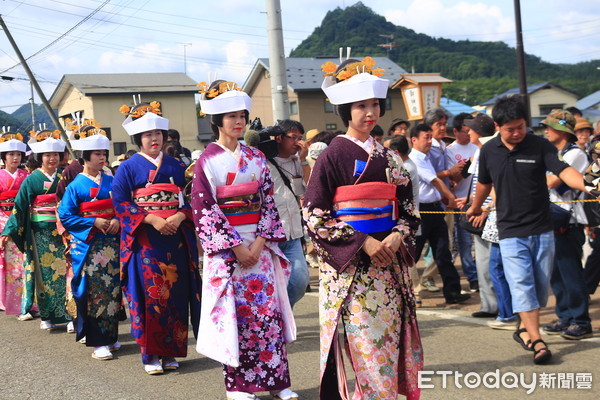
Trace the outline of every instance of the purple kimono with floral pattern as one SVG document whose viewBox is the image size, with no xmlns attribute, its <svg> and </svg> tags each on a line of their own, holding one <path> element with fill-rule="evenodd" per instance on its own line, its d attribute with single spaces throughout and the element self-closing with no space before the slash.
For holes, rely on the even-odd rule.
<svg viewBox="0 0 600 400">
<path fill-rule="evenodd" d="M 353 399 L 396 399 L 399 393 L 410 399 L 418 399 L 417 372 L 423 368 L 422 348 L 416 319 L 414 297 L 408 269 L 414 264 L 414 237 L 419 221 L 413 200 L 411 182 L 399 156 L 374 140 L 370 154 L 353 138 L 337 136 L 319 157 L 312 172 L 304 199 L 303 218 L 320 260 L 320 325 L 321 333 L 320 374 L 321 378 L 320 399 L 350 399 L 342 354 L 342 340 L 350 352 L 356 383 Z M 386 182 L 395 184 L 399 218 L 395 227 L 390 231 L 369 234 L 380 241 L 395 230 L 402 235 L 402 243 L 392 264 L 378 268 L 361 248 L 368 236 L 333 216 L 333 198 L 338 187 L 367 182 Z M 343 338 L 336 335 L 340 319 L 345 333 Z M 355 168 L 362 162 L 367 163 L 363 170 Z"/>
<path fill-rule="evenodd" d="M 215 143 L 210 143 L 195 166 L 192 191 L 192 206 L 196 228 L 204 253 L 203 271 L 202 308 L 197 348 L 198 352 L 224 364 L 225 383 L 227 391 L 239 391 L 249 393 L 288 388 L 290 384 L 286 345 L 295 339 L 296 329 L 286 289 L 290 271 L 289 264 L 275 242 L 286 240 L 273 197 L 273 183 L 264 155 L 256 149 L 241 145 L 233 152 Z M 256 224 L 231 225 L 217 204 L 216 193 L 219 186 L 247 183 L 258 179 L 261 198 L 260 219 Z M 232 247 L 242 244 L 248 247 L 259 236 L 265 237 L 266 243 L 255 266 L 243 268 L 236 258 Z"/>
</svg>

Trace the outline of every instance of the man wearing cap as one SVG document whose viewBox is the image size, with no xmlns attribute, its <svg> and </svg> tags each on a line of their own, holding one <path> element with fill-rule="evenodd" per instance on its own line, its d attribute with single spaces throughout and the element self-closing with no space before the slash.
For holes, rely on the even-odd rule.
<svg viewBox="0 0 600 400">
<path fill-rule="evenodd" d="M 576 144 L 578 146 L 584 151 L 588 151 L 590 143 L 590 138 L 593 132 L 593 128 L 591 124 L 587 119 L 583 118 L 579 118 L 575 117 L 576 123 L 574 129 L 574 133 L 577 139 Z"/>
<path fill-rule="evenodd" d="M 552 335 L 560 334 L 563 338 L 576 340 L 591 337 L 592 333 L 591 322 L 588 309 L 589 305 L 583 272 L 582 259 L 583 245 L 585 241 L 585 236 L 583 227 L 587 222 L 582 203 L 562 203 L 560 202 L 576 200 L 581 193 L 566 186 L 560 178 L 553 174 L 549 174 L 546 178 L 550 193 L 550 201 L 554 203 L 551 207 L 558 207 L 557 211 L 565 210 L 567 217 L 561 227 L 555 226 L 554 232 L 555 240 L 555 252 L 554 267 L 551 277 L 551 286 L 556 298 L 556 305 L 555 310 L 558 317 L 557 321 L 543 328 L 545 333 Z M 587 154 L 576 145 L 578 138 L 573 129 L 576 125 L 576 121 L 569 112 L 561 110 L 553 110 L 541 123 L 544 127 L 548 139 L 556 148 L 560 152 L 558 157 L 583 174 L 589 165 Z"/>
<path fill-rule="evenodd" d="M 553 263 L 555 245 L 550 210 L 549 198 L 545 181 L 546 171 L 551 171 L 572 188 L 585 191 L 582 174 L 558 158 L 556 148 L 546 140 L 532 134 L 527 134 L 527 109 L 518 96 L 507 96 L 498 100 L 493 110 L 493 119 L 500 134 L 485 144 L 481 149 L 478 181 L 475 198 L 466 215 L 472 220 L 482 213 L 481 206 L 494 185 L 496 193 L 498 229 L 505 272 L 512 296 L 513 310 L 519 314 L 520 322 L 513 337 L 525 349 L 534 351 L 533 360 L 535 364 L 546 363 L 551 357 L 551 352 L 539 334 L 539 310 L 547 304 L 549 281 Z M 561 118 L 558 123 L 562 125 L 568 123 Z"/>
<path fill-rule="evenodd" d="M 409 134 L 410 122 L 406 121 L 401 118 L 397 118 L 392 121 L 392 123 L 388 130 L 388 134 L 389 136 L 400 135 L 407 137 L 408 140 L 409 138 Z M 408 142 L 410 143 L 410 139 Z"/>
</svg>

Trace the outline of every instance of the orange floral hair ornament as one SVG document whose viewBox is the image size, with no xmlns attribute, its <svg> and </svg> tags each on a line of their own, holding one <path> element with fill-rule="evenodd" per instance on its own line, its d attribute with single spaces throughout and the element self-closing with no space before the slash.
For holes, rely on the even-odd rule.
<svg viewBox="0 0 600 400">
<path fill-rule="evenodd" d="M 52 131 L 48 130 L 43 130 L 38 132 L 34 131 L 30 131 L 30 137 L 36 139 L 37 142 L 40 142 L 46 139 L 51 137 L 55 139 L 60 139 L 60 130 L 56 130 Z"/>
<path fill-rule="evenodd" d="M 132 108 L 124 104 L 118 109 L 122 114 L 130 116 L 133 118 L 138 118 L 142 116 L 148 112 L 151 112 L 158 115 L 162 115 L 162 111 L 160 109 L 161 103 L 157 101 L 153 101 L 148 104 L 143 104 L 141 101 L 141 95 L 138 94 L 137 99 L 135 95 L 133 95 L 134 105 Z"/>
<path fill-rule="evenodd" d="M 361 73 L 366 73 L 380 77 L 385 74 L 385 70 L 381 68 L 374 68 L 376 62 L 370 57 L 366 57 L 361 61 L 349 64 L 342 70 L 336 73 L 337 65 L 329 61 L 322 65 L 322 70 L 326 73 L 322 76 L 335 76 L 337 81 L 343 81 Z"/>
<path fill-rule="evenodd" d="M 93 119 L 88 119 L 82 120 L 76 115 L 76 121 L 70 118 L 65 118 L 65 127 L 69 130 L 73 132 L 75 139 L 81 139 L 98 134 L 108 137 L 107 133 L 102 129 L 100 124 Z M 78 120 L 80 122 L 75 122 Z"/>
<path fill-rule="evenodd" d="M 24 139 L 22 134 L 18 132 L 10 132 L 10 126 L 7 127 L 5 126 L 2 127 L 2 132 L 0 135 L 0 143 L 14 139 L 23 142 L 23 138 Z"/>
<path fill-rule="evenodd" d="M 209 99 L 215 98 L 215 97 L 228 91 L 234 90 L 243 91 L 236 83 L 227 81 L 221 83 L 216 87 L 209 90 L 210 85 L 203 81 L 196 85 L 200 88 L 199 93 L 203 93 L 206 94 L 206 98 Z"/>
</svg>

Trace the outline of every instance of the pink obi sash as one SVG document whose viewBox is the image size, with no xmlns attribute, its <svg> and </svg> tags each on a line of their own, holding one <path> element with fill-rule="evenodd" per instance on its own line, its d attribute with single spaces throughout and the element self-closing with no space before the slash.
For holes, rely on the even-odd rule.
<svg viewBox="0 0 600 400">
<path fill-rule="evenodd" d="M 109 219 L 115 217 L 115 212 L 113 206 L 111 198 L 107 199 L 84 202 L 79 205 L 79 212 L 81 216 L 86 217 L 102 218 Z"/>
<path fill-rule="evenodd" d="M 2 212 L 8 216 L 10 215 L 14 206 L 14 200 L 19 190 L 8 190 L 0 193 L 0 212 Z"/>
<path fill-rule="evenodd" d="M 397 210 L 396 185 L 380 182 L 369 182 L 356 185 L 351 185 L 341 186 L 337 188 L 334 196 L 333 203 L 334 216 L 352 226 L 357 230 L 364 233 L 372 233 L 388 231 L 395 227 L 397 219 Z"/>
<path fill-rule="evenodd" d="M 152 184 L 146 187 L 137 189 L 133 191 L 133 200 L 139 207 L 144 209 L 148 212 L 163 218 L 167 218 L 177 213 L 179 206 L 179 194 L 181 190 L 177 185 L 166 183 L 159 183 L 157 184 Z"/>
<path fill-rule="evenodd" d="M 56 212 L 57 204 L 57 200 L 56 193 L 49 194 L 39 195 L 35 197 L 31 208 L 32 212 L 32 222 L 56 222 L 57 220 Z"/>
<path fill-rule="evenodd" d="M 261 198 L 259 189 L 260 185 L 259 180 L 245 183 L 233 185 L 226 185 L 217 187 L 217 201 L 220 208 L 223 212 L 231 225 L 255 224 L 260 220 Z"/>
</svg>

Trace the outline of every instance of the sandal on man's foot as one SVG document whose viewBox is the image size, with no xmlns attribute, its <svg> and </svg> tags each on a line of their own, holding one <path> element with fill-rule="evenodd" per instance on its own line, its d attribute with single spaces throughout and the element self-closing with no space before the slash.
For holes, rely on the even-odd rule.
<svg viewBox="0 0 600 400">
<path fill-rule="evenodd" d="M 518 343 L 527 351 L 531 351 L 534 349 L 533 348 L 529 346 L 531 345 L 531 341 L 529 340 L 526 342 L 522 339 L 520 335 L 523 333 L 527 332 L 525 328 L 520 328 L 513 332 L 513 336 L 514 340 Z"/>
<path fill-rule="evenodd" d="M 552 356 L 552 354 L 546 344 L 542 339 L 539 339 L 534 341 L 531 345 L 531 349 L 534 353 L 533 358 L 534 356 L 533 360 L 535 364 L 543 364 L 547 362 Z M 535 345 L 539 343 L 541 343 L 545 346 L 537 350 L 534 349 Z M 543 353 L 537 357 L 536 356 L 541 353 Z"/>
</svg>

